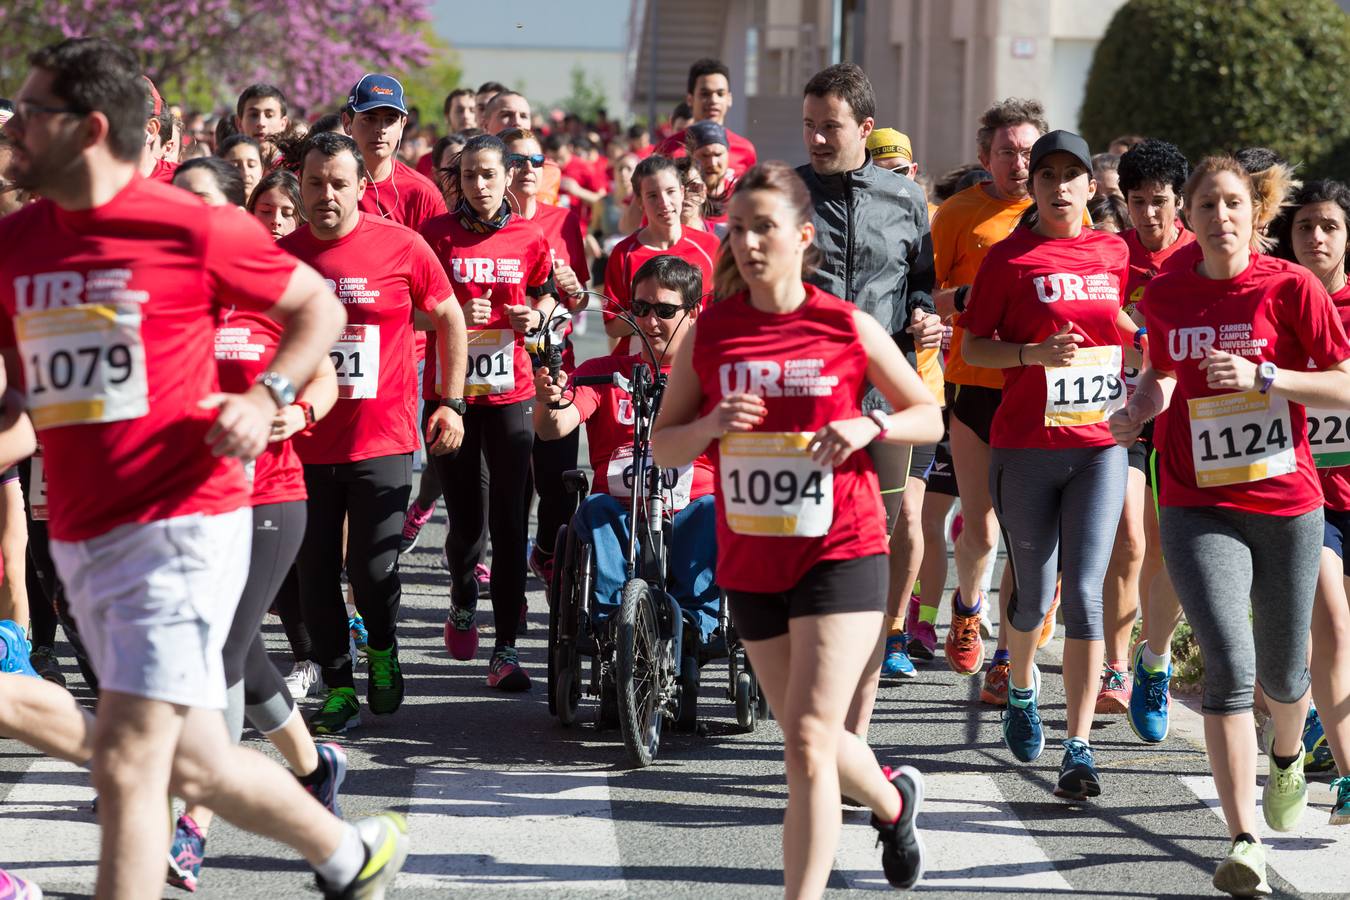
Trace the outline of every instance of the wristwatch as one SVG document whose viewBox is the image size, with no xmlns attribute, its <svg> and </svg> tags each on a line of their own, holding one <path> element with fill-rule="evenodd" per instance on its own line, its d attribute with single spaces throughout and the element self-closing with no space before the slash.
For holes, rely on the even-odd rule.
<svg viewBox="0 0 1350 900">
<path fill-rule="evenodd" d="M 874 440 L 880 440 L 884 438 L 889 430 L 889 418 L 888 414 L 879 409 L 873 409 L 866 414 L 880 429 L 879 433 Z"/>
<path fill-rule="evenodd" d="M 268 371 L 259 375 L 255 382 L 265 387 L 271 396 L 278 409 L 283 408 L 295 402 L 297 390 L 290 380 L 280 373 L 273 371 Z"/>
<path fill-rule="evenodd" d="M 462 398 L 442 398 L 438 400 L 438 407 L 443 408 L 448 408 L 463 416 L 467 413 L 468 406 L 466 401 Z"/>
<path fill-rule="evenodd" d="M 1259 392 L 1262 394 L 1267 394 L 1274 383 L 1278 370 L 1274 363 L 1267 361 L 1261 363 L 1258 367 Z"/>
<path fill-rule="evenodd" d="M 304 418 L 306 430 L 313 427 L 316 423 L 316 416 L 312 404 L 304 400 L 296 400 L 294 405 L 301 409 Z"/>
</svg>

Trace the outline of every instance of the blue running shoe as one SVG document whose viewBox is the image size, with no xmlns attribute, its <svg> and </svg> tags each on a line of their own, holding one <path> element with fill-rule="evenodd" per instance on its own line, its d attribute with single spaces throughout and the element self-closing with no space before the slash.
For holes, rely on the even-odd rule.
<svg viewBox="0 0 1350 900">
<path fill-rule="evenodd" d="M 1053 792 L 1056 797 L 1079 801 L 1100 795 L 1101 791 L 1100 781 L 1094 763 L 1093 751 L 1090 746 L 1080 739 L 1075 738 L 1062 742 L 1065 749 L 1058 782 Z"/>
<path fill-rule="evenodd" d="M 32 649 L 24 630 L 18 623 L 12 620 L 0 620 L 0 672 L 32 676 L 36 678 L 41 678 L 31 664 L 30 657 Z"/>
<path fill-rule="evenodd" d="M 349 617 L 349 629 L 351 640 L 357 651 L 360 655 L 366 655 L 368 640 L 368 633 L 363 619 L 358 612 Z M 352 659 L 354 665 L 356 660 Z"/>
<path fill-rule="evenodd" d="M 1170 661 L 1166 673 L 1153 672 L 1145 667 L 1142 660 L 1142 655 L 1145 645 L 1142 641 L 1135 651 L 1132 664 L 1134 684 L 1130 696 L 1128 716 L 1132 729 L 1141 740 L 1148 743 L 1159 743 L 1167 738 L 1169 727 L 1169 688 L 1172 669 Z"/>
<path fill-rule="evenodd" d="M 1350 824 L 1350 776 L 1343 776 L 1331 781 L 1331 788 L 1336 797 L 1333 803 L 1330 819 L 1330 825 L 1343 825 Z"/>
<path fill-rule="evenodd" d="M 167 883 L 194 893 L 199 885 L 201 867 L 204 861 L 204 848 L 206 839 L 195 822 L 191 817 L 185 815 L 178 818 L 168 861 Z"/>
<path fill-rule="evenodd" d="M 1037 759 L 1044 749 L 1044 737 L 1037 705 L 1041 680 L 1038 666 L 1033 668 L 1033 688 L 1029 691 L 1019 689 L 1009 684 L 1008 701 L 1002 712 L 1002 727 L 1005 745 L 1020 762 L 1028 763 Z"/>
<path fill-rule="evenodd" d="M 893 676 L 903 678 L 915 678 L 916 670 L 908 654 L 909 635 L 901 633 L 889 635 L 886 640 L 884 657 L 881 672 L 882 676 Z"/>
<path fill-rule="evenodd" d="M 1335 768 L 1335 764 L 1327 738 L 1317 710 L 1310 704 L 1303 733 L 1303 745 L 1305 754 L 1304 763 L 1305 772 L 1326 772 Z"/>
<path fill-rule="evenodd" d="M 342 818 L 338 797 L 339 791 L 347 772 L 347 757 L 344 750 L 336 743 L 324 743 L 316 745 L 319 761 L 319 767 L 315 775 L 320 778 L 312 783 L 302 782 L 306 790 L 330 811 L 337 818 Z"/>
</svg>

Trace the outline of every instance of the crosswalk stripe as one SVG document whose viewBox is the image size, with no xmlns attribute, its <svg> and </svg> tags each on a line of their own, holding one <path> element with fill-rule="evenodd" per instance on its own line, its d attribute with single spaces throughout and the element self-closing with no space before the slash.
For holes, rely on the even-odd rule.
<svg viewBox="0 0 1350 900">
<path fill-rule="evenodd" d="M 926 853 L 926 868 L 919 889 L 1010 891 L 1072 891 L 1072 887 L 1057 870 L 1003 796 L 993 778 L 979 774 L 952 773 L 925 776 L 925 799 L 917 819 Z M 852 811 L 846 818 L 834 865 L 851 889 L 891 890 L 881 870 L 880 851 L 866 811 Z"/>
<path fill-rule="evenodd" d="M 1274 832 L 1265 825 L 1263 814 L 1259 819 L 1262 826 L 1260 838 L 1268 847 L 1267 866 L 1286 880 L 1300 893 L 1315 893 L 1350 890 L 1350 826 L 1331 826 L 1327 821 L 1332 794 L 1324 784 L 1309 783 L 1309 807 L 1295 830 L 1285 833 Z M 1179 776 L 1179 780 L 1219 818 L 1223 818 L 1215 782 L 1211 776 Z M 1258 791 L 1257 805 L 1260 812 L 1260 795 Z"/>
<path fill-rule="evenodd" d="M 419 768 L 414 782 L 409 817 L 412 851 L 398 882 L 401 887 L 545 890 L 628 893 L 611 812 L 609 779 L 605 771 L 494 772 L 441 768 Z"/>
<path fill-rule="evenodd" d="M 87 771 L 69 763 L 45 757 L 36 757 L 10 791 L 4 803 L 0 803 L 0 865 L 13 864 L 16 873 L 52 887 L 58 882 L 65 885 L 77 885 L 86 890 L 94 883 L 99 849 L 99 828 L 91 806 L 94 796 Z"/>
</svg>

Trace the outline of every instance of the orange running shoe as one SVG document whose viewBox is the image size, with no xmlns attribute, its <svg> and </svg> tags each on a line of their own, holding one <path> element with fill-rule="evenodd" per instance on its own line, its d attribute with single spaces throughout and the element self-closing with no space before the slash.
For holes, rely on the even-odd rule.
<svg viewBox="0 0 1350 900">
<path fill-rule="evenodd" d="M 1050 608 L 1043 621 L 1040 635 L 1037 646 L 1038 650 L 1044 648 L 1054 638 L 1056 629 L 1056 615 L 1060 607 L 1062 581 L 1057 579 L 1055 594 Z"/>
<path fill-rule="evenodd" d="M 1005 706 L 1007 702 L 1010 671 L 1010 659 L 996 660 L 987 669 L 983 683 L 980 696 L 983 703 L 996 706 Z"/>
<path fill-rule="evenodd" d="M 1102 671 L 1101 684 L 1095 705 L 1095 713 L 1102 715 L 1122 714 L 1128 711 L 1131 692 L 1131 678 L 1127 663 L 1121 661 L 1106 664 Z"/>
<path fill-rule="evenodd" d="M 978 673 L 983 666 L 985 650 L 980 631 L 980 612 L 969 615 L 962 614 L 954 602 L 951 625 L 946 637 L 944 648 L 949 667 L 959 674 L 969 676 Z M 988 598 L 981 594 L 981 607 Z"/>
</svg>

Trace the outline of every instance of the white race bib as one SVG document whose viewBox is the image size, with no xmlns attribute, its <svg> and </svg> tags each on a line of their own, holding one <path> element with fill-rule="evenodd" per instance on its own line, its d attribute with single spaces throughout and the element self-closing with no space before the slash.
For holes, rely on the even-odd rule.
<svg viewBox="0 0 1350 900">
<path fill-rule="evenodd" d="M 337 373 L 339 399 L 373 399 L 377 398 L 380 355 L 380 336 L 378 325 L 349 324 L 345 326 L 337 341 L 329 352 Z"/>
<path fill-rule="evenodd" d="M 617 499 L 631 499 L 635 475 L 635 470 L 631 444 L 626 444 L 616 449 L 610 459 L 607 470 L 607 483 L 609 495 Z M 692 463 L 676 468 L 661 468 L 661 486 L 671 511 L 679 511 L 688 506 L 692 489 L 693 471 Z"/>
<path fill-rule="evenodd" d="M 470 397 L 503 394 L 513 391 L 516 385 L 514 361 L 515 331 L 510 329 L 468 331 L 468 354 L 465 395 Z"/>
<path fill-rule="evenodd" d="M 48 486 L 45 471 L 45 466 L 40 446 L 31 459 L 29 486 L 29 506 L 32 519 L 36 521 L 44 521 L 48 519 Z"/>
<path fill-rule="evenodd" d="M 807 449 L 812 432 L 729 433 L 720 439 L 720 489 L 729 528 L 735 533 L 745 535 L 783 537 L 822 537 L 828 533 L 833 520 L 833 468 L 822 466 L 813 461 Z"/>
<path fill-rule="evenodd" d="M 1288 401 L 1284 398 L 1248 391 L 1188 399 L 1192 448 L 1197 486 L 1202 488 L 1252 482 L 1292 473 L 1297 467 Z"/>
<path fill-rule="evenodd" d="M 1120 346 L 1079 348 L 1070 366 L 1045 368 L 1046 392 L 1044 423 L 1046 427 L 1074 427 L 1101 423 L 1125 404 L 1126 396 L 1122 377 L 1122 351 Z"/>
<path fill-rule="evenodd" d="M 138 305 L 84 304 L 78 306 L 23 313 L 15 318 L 16 336 L 23 356 L 30 416 L 36 429 L 82 424 L 114 422 L 139 418 L 149 411 L 144 347 L 141 334 L 142 316 Z"/>
<path fill-rule="evenodd" d="M 1350 465 L 1350 410 L 1330 410 L 1306 408 L 1308 440 L 1317 468 L 1332 468 Z"/>
</svg>

